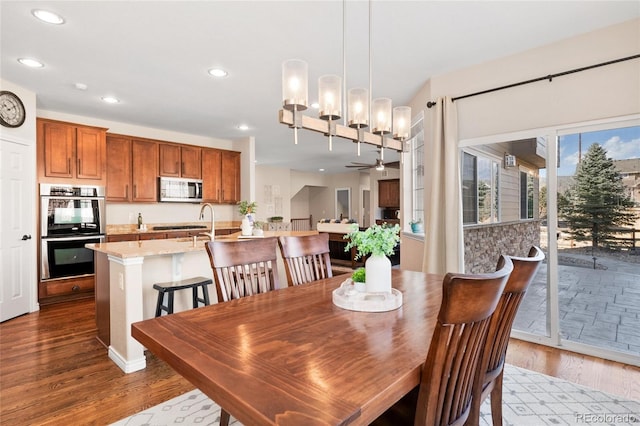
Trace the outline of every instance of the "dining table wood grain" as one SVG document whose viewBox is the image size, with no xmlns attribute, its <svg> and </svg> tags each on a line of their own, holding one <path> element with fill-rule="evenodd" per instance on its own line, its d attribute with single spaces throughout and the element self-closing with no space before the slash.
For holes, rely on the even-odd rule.
<svg viewBox="0 0 640 426">
<path fill-rule="evenodd" d="M 133 337 L 245 425 L 367 425 L 418 384 L 439 311 L 442 295 L 442 276 L 394 269 L 392 273 L 392 286 L 403 293 L 403 305 L 395 310 L 384 312 L 361 312 L 342 309 L 332 303 L 332 292 L 349 276 L 343 275 L 143 321 L 132 324 Z"/>
</svg>

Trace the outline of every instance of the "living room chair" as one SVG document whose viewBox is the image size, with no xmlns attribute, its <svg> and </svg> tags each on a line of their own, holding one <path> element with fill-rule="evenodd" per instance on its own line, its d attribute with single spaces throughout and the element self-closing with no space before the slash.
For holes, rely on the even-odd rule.
<svg viewBox="0 0 640 426">
<path fill-rule="evenodd" d="M 478 424 L 482 402 L 490 395 L 493 426 L 502 426 L 502 402 L 503 372 L 506 354 L 513 322 L 527 290 L 545 256 L 541 249 L 535 246 L 530 249 L 527 258 L 509 256 L 513 264 L 513 271 L 510 276 L 489 325 L 489 329 L 484 347 L 480 364 L 474 384 L 472 407 L 469 425 Z"/>
<path fill-rule="evenodd" d="M 329 236 L 326 232 L 313 235 L 297 236 L 280 236 L 278 239 L 280 250 L 285 264 L 285 268 L 288 282 L 290 286 L 302 284 L 334 276 L 333 275 L 329 252 Z"/>
<path fill-rule="evenodd" d="M 425 363 L 422 369 L 420 385 L 375 420 L 371 425 L 406 425 L 413 424 L 417 426 L 453 425 L 457 426 L 465 424 L 470 415 L 473 383 L 491 318 L 513 267 L 511 260 L 505 257 L 501 257 L 498 270 L 494 273 L 470 275 L 472 274 L 448 273 L 443 280 L 441 305 Z"/>
</svg>

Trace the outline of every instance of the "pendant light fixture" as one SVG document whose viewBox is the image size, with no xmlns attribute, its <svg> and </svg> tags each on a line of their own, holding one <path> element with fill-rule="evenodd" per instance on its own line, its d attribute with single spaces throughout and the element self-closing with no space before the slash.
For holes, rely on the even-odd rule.
<svg viewBox="0 0 640 426">
<path fill-rule="evenodd" d="M 293 123 L 289 126 L 294 129 L 294 142 L 297 146 L 298 140 L 297 129 L 301 127 L 302 116 L 296 112 L 306 110 L 308 106 L 308 65 L 304 60 L 292 59 L 284 62 L 282 68 L 282 85 L 283 107 L 286 110 L 292 111 L 293 115 Z"/>
<path fill-rule="evenodd" d="M 342 99 L 341 92 L 342 80 L 339 76 L 333 75 L 324 75 L 319 78 L 318 86 L 319 88 L 319 115 L 320 119 L 328 121 L 328 130 L 327 134 L 329 142 L 329 151 L 332 151 L 332 138 L 336 133 L 336 125 L 335 120 L 341 119 Z"/>
<path fill-rule="evenodd" d="M 294 129 L 294 140 L 297 145 L 297 129 L 301 128 L 323 133 L 329 137 L 329 150 L 332 151 L 332 138 L 336 136 L 357 142 L 357 152 L 360 156 L 360 142 L 380 147 L 380 166 L 384 167 L 383 163 L 385 147 L 404 153 L 404 141 L 408 138 L 411 118 L 411 108 L 407 106 L 392 108 L 392 101 L 388 98 L 379 98 L 372 101 L 370 97 L 372 83 L 371 42 L 372 35 L 371 28 L 372 17 L 371 0 L 369 1 L 369 90 L 362 88 L 353 88 L 347 91 L 347 114 L 346 126 L 335 123 L 342 117 L 342 79 L 335 75 L 324 75 L 318 80 L 319 102 L 319 119 L 303 116 L 300 112 L 306 110 L 308 103 L 307 82 L 308 70 L 307 63 L 296 59 L 288 60 L 283 63 L 282 85 L 283 91 L 283 108 L 280 112 L 279 121 Z M 347 3 L 343 1 L 343 43 L 344 45 L 344 11 Z M 344 81 L 346 85 L 346 65 L 343 64 Z M 346 56 L 343 45 L 343 60 L 346 64 Z M 366 130 L 371 126 L 371 133 Z M 392 134 L 393 138 L 385 137 Z"/>
</svg>

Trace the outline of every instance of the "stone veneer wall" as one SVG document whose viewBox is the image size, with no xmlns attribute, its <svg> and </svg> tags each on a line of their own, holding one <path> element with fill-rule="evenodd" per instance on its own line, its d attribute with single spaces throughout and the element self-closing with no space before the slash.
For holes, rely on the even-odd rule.
<svg viewBox="0 0 640 426">
<path fill-rule="evenodd" d="M 464 230 L 465 260 L 465 273 L 484 273 L 494 271 L 500 254 L 525 257 L 532 245 L 540 246 L 540 220 L 529 220 L 528 221 L 466 226 Z"/>
</svg>

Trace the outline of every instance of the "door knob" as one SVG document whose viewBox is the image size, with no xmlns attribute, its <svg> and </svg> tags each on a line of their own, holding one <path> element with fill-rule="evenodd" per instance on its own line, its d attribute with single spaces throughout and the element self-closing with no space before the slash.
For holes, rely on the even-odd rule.
<svg viewBox="0 0 640 426">
<path fill-rule="evenodd" d="M 22 236 L 22 240 L 24 241 L 28 240 L 32 238 L 31 235 L 28 235 L 26 234 Z"/>
</svg>

